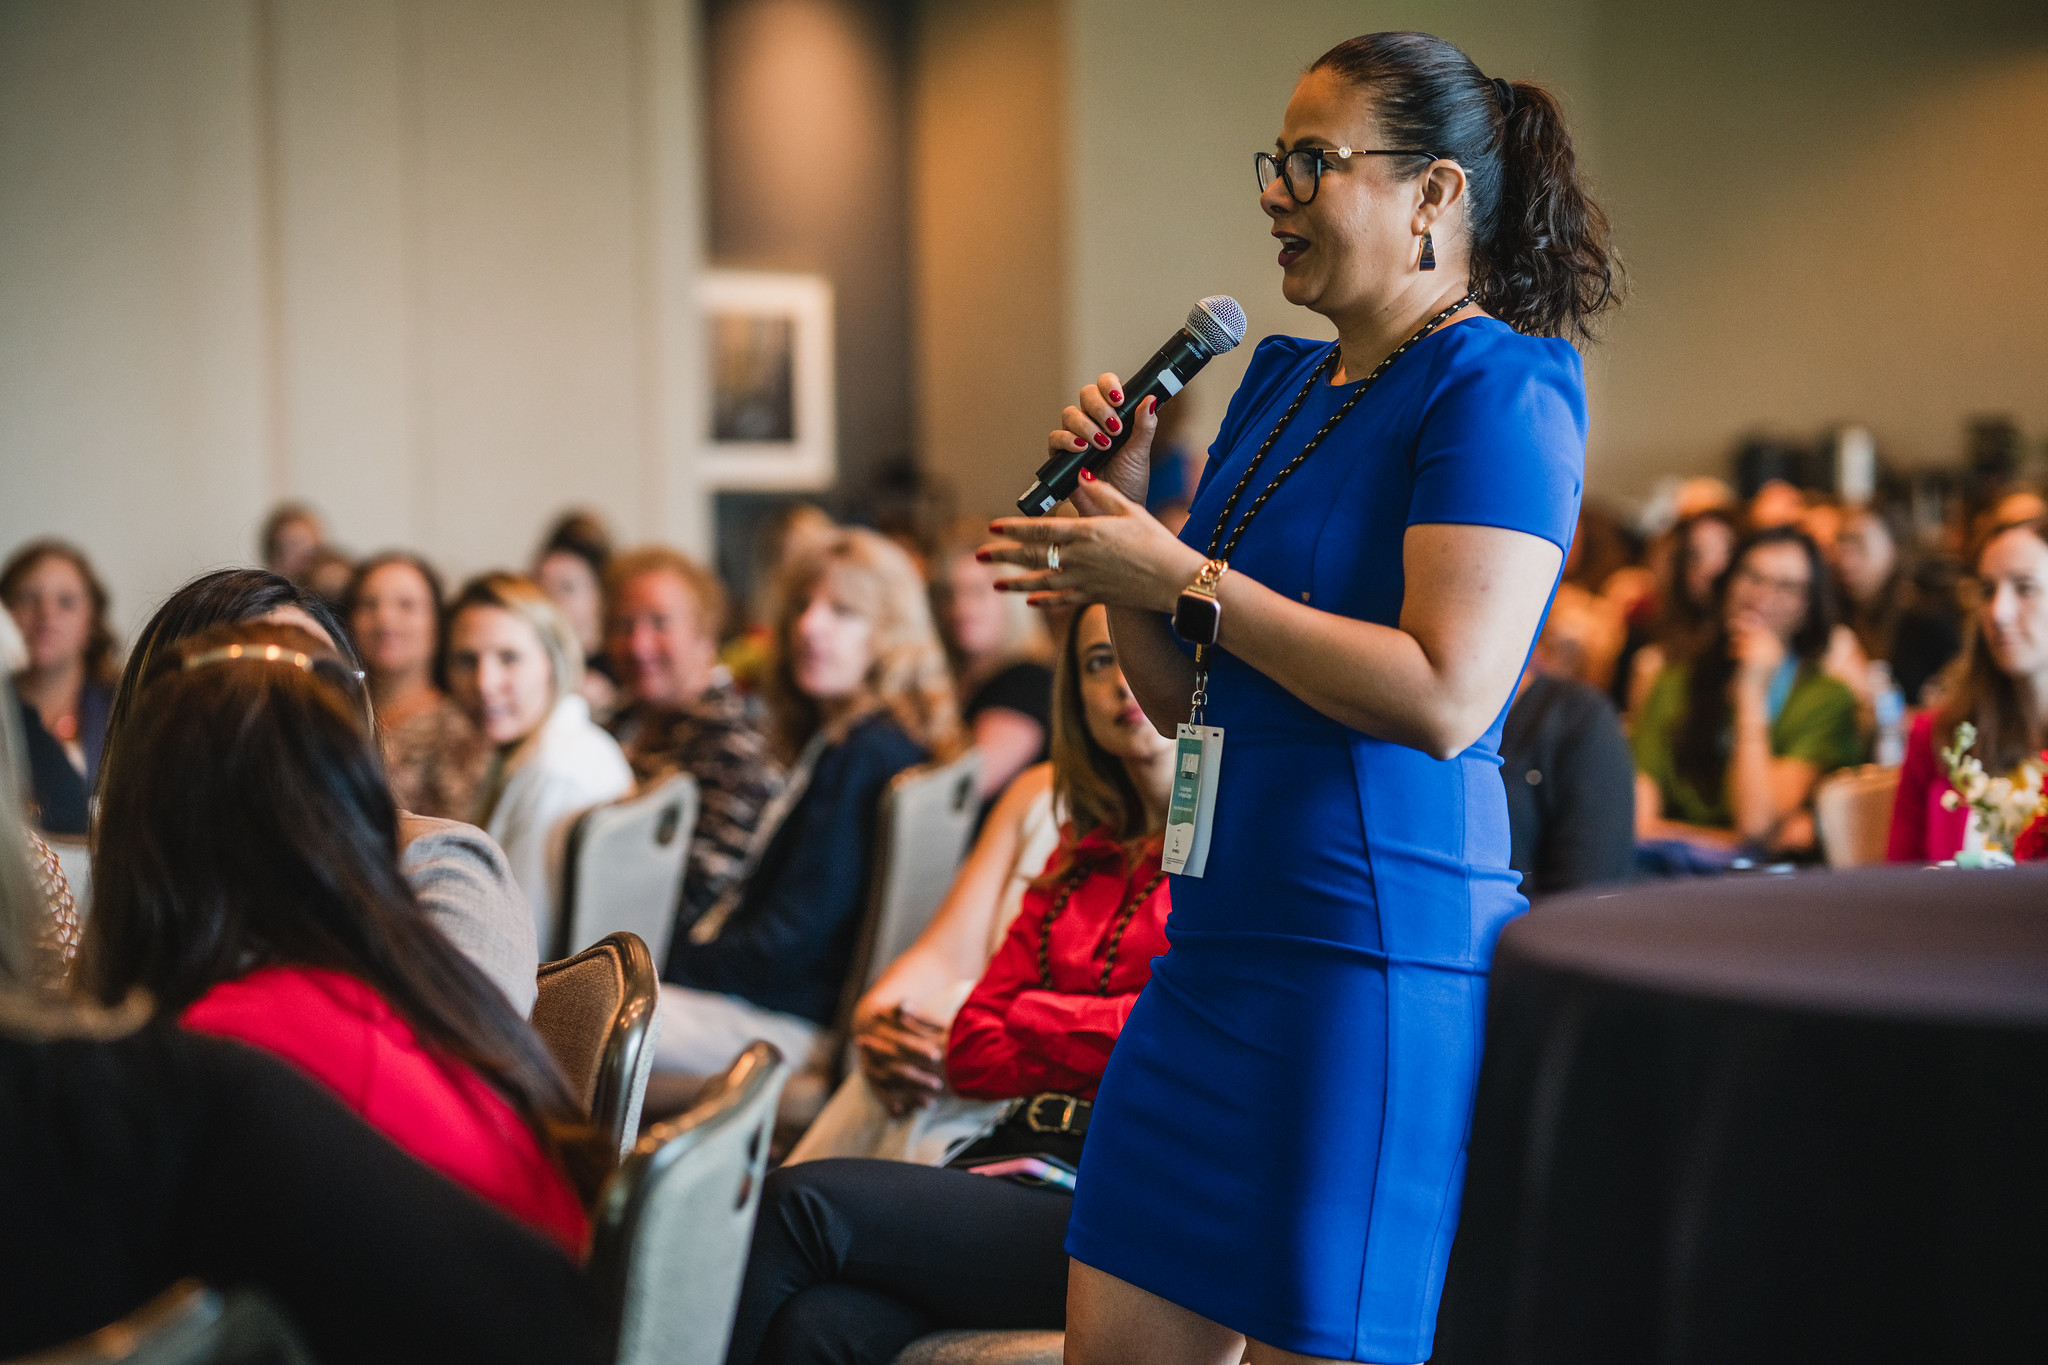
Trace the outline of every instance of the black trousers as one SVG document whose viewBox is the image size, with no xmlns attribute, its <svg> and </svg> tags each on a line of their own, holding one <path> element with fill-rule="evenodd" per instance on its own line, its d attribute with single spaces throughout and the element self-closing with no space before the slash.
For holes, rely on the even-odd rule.
<svg viewBox="0 0 2048 1365">
<path fill-rule="evenodd" d="M 906 1345 L 925 1333 L 946 1328 L 1064 1329 L 1068 1262 L 1063 1247 L 1072 1196 L 962 1171 L 875 1160 L 835 1159 L 780 1169 L 767 1178 L 726 1365 L 888 1364 Z"/>
</svg>

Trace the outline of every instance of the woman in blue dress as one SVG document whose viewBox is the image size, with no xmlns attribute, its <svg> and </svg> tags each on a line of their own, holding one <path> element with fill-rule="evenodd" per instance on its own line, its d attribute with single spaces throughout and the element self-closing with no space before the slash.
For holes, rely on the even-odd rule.
<svg viewBox="0 0 2048 1365">
<path fill-rule="evenodd" d="M 1114 1051 L 1091 1124 L 1069 1229 L 1069 1362 L 1226 1362 L 1319 1359 L 1412 1362 L 1427 1359 L 1459 1202 L 1492 947 L 1501 925 L 1521 911 L 1497 750 L 1504 710 L 1556 583 L 1580 500 L 1586 424 L 1580 363 L 1574 345 L 1619 292 L 1604 216 L 1581 189 L 1558 104 L 1538 86 L 1487 79 L 1458 48 L 1427 35 L 1385 33 L 1349 40 L 1319 60 L 1294 89 L 1276 150 L 1257 167 L 1288 299 L 1331 320 L 1337 344 L 1274 336 L 1261 343 L 1229 408 L 1180 540 L 1143 512 L 1153 410 L 1136 412 L 1131 442 L 1074 496 L 1081 519 L 1003 520 L 984 556 L 1032 571 L 1008 582 L 1040 603 L 1109 602 L 1120 661 L 1149 717 L 1166 733 L 1190 716 L 1198 641 L 1206 639 L 1206 721 L 1224 731 L 1205 875 L 1173 878 L 1169 944 Z M 1115 433 L 1121 381 L 1105 374 L 1067 410 L 1051 449 L 1070 452 Z"/>
</svg>

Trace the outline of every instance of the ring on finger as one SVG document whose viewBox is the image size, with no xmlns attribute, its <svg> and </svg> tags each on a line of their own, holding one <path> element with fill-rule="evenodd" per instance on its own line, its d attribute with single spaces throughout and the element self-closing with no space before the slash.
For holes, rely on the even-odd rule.
<svg viewBox="0 0 2048 1365">
<path fill-rule="evenodd" d="M 1059 546 L 1055 544 L 1048 546 L 1046 568 L 1049 573 L 1058 571 L 1060 564 Z"/>
</svg>

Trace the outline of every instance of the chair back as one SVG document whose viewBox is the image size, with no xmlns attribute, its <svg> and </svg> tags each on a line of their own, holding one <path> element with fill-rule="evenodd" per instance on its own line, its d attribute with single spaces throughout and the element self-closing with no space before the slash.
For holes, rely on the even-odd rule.
<svg viewBox="0 0 2048 1365">
<path fill-rule="evenodd" d="M 256 1292 L 244 1289 L 223 1295 L 192 1280 L 179 1281 L 123 1319 L 64 1346 L 14 1360 L 17 1365 L 313 1365 L 312 1357 L 284 1317 Z"/>
<path fill-rule="evenodd" d="M 877 820 L 877 856 L 867 918 L 852 963 L 845 1003 L 848 1010 L 877 978 L 924 931 L 943 900 L 968 849 L 979 808 L 975 790 L 981 762 L 980 753 L 971 749 L 950 762 L 911 769 L 893 779 L 883 796 Z"/>
<path fill-rule="evenodd" d="M 678 1118 L 655 1126 L 637 1143 L 607 1184 L 598 1207 L 589 1272 L 617 1315 L 617 1365 L 722 1365 L 728 1346 L 768 1157 L 776 1104 L 790 1067 L 771 1044 L 756 1041 Z"/>
<path fill-rule="evenodd" d="M 1839 868 L 1883 863 L 1886 859 L 1889 824 L 1901 770 L 1895 766 L 1867 765 L 1838 771 L 1821 780 L 1814 792 L 1815 816 L 1829 867 Z"/>
<path fill-rule="evenodd" d="M 573 957 L 541 965 L 537 976 L 538 994 L 530 1021 L 563 1070 L 596 1125 L 612 1134 L 622 1154 L 632 1147 L 657 1044 L 659 980 L 646 945 L 635 933 L 614 933 Z"/>
<path fill-rule="evenodd" d="M 687 774 L 677 774 L 632 797 L 593 808 L 577 818 L 568 836 L 564 876 L 564 905 L 550 956 L 566 959 L 617 931 L 631 931 L 644 941 L 657 964 L 665 961 L 678 909 L 688 850 L 700 808 L 696 780 Z"/>
</svg>

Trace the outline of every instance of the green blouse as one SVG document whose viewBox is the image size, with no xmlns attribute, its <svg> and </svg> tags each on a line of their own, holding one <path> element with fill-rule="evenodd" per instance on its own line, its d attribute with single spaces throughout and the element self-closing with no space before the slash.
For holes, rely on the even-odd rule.
<svg viewBox="0 0 2048 1365">
<path fill-rule="evenodd" d="M 1677 773 L 1672 746 L 1688 705 L 1689 665 L 1671 665 L 1660 672 L 1634 723 L 1631 743 L 1637 769 L 1657 783 L 1666 819 L 1708 827 L 1731 828 L 1735 821 L 1724 790 L 1705 798 Z M 1813 764 L 1823 773 L 1861 762 L 1864 756 L 1856 699 L 1848 686 L 1810 664 L 1802 667 L 1769 733 L 1773 757 L 1800 759 Z"/>
</svg>

